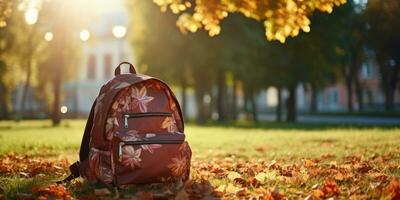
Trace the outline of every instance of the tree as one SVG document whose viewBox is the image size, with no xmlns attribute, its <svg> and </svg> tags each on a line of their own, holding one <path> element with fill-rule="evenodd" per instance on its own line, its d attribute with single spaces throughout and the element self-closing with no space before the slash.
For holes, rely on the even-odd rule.
<svg viewBox="0 0 400 200">
<path fill-rule="evenodd" d="M 174 32 L 170 27 L 177 19 L 180 24 L 179 19 L 169 13 L 162 16 L 154 12 L 151 3 L 135 1 L 135 11 L 132 17 L 135 29 L 133 42 L 136 49 L 140 65 L 148 66 L 149 72 L 164 77 L 174 83 L 176 79 L 184 77 L 194 86 L 196 93 L 196 100 L 198 107 L 198 121 L 204 121 L 208 113 L 203 101 L 204 95 L 210 92 L 214 85 L 218 92 L 216 96 L 216 108 L 220 120 L 225 120 L 229 108 L 236 110 L 235 103 L 230 103 L 236 99 L 234 93 L 231 101 L 226 95 L 227 87 L 226 73 L 232 74 L 234 84 L 240 81 L 243 86 L 246 104 L 245 108 L 251 108 L 252 119 L 257 120 L 257 105 L 254 97 L 260 90 L 269 86 L 275 86 L 280 89 L 287 88 L 290 94 L 287 102 L 288 112 L 288 121 L 296 121 L 296 89 L 299 82 L 308 83 L 316 88 L 332 82 L 335 78 L 336 70 L 333 66 L 337 65 L 337 48 L 333 45 L 337 40 L 332 27 L 332 33 L 321 36 L 332 22 L 327 16 L 318 13 L 312 20 L 317 20 L 313 27 L 316 31 L 309 34 L 303 34 L 298 37 L 288 40 L 285 45 L 275 42 L 268 42 L 262 37 L 264 31 L 261 24 L 254 20 L 247 19 L 239 14 L 233 14 L 221 23 L 221 27 L 225 31 L 210 40 L 202 29 L 195 34 L 180 36 L 178 31 Z M 281 98 L 277 111 L 281 116 Z M 169 70 L 165 71 L 165 66 L 171 66 Z M 326 47 L 327 39 L 329 44 L 334 46 Z M 147 7 L 137 6 L 145 3 Z M 155 2 L 161 6 L 160 1 Z M 206 76 L 209 81 L 204 81 Z M 197 7 L 193 7 L 195 13 Z M 191 12 L 189 9 L 184 12 Z"/>
<path fill-rule="evenodd" d="M 25 114 L 25 107 L 29 92 L 31 91 L 34 80 L 34 72 L 36 71 L 37 63 L 36 56 L 38 53 L 39 45 L 43 42 L 39 28 L 39 23 L 36 21 L 41 20 L 38 13 L 34 14 L 30 17 L 29 16 L 30 11 L 35 12 L 40 8 L 34 7 L 30 7 L 29 2 L 23 1 L 18 4 L 21 8 L 25 18 L 22 17 L 23 15 L 19 15 L 19 17 L 14 19 L 14 27 L 15 33 L 19 36 L 15 43 L 16 49 L 15 53 L 18 58 L 18 62 L 22 68 L 22 73 L 25 77 L 22 88 L 22 96 L 20 99 L 19 111 L 17 115 L 17 120 L 23 119 Z"/>
<path fill-rule="evenodd" d="M 151 2 L 147 1 L 130 1 L 128 5 L 130 9 L 135 9 L 135 11 L 130 13 L 131 15 L 131 21 L 133 30 L 131 35 L 132 45 L 135 50 L 139 69 L 142 73 L 146 72 L 158 77 L 169 82 L 180 86 L 181 90 L 181 102 L 185 118 L 186 116 L 186 93 L 191 81 L 188 74 L 190 73 L 189 59 L 187 55 L 188 38 L 184 37 L 173 25 L 177 17 L 169 13 L 165 15 L 158 13 L 159 8 Z"/>
<path fill-rule="evenodd" d="M 80 53 L 78 43 L 78 39 L 74 33 L 76 33 L 78 29 L 79 23 L 78 15 L 70 13 L 77 11 L 70 8 L 73 2 L 66 2 L 59 0 L 53 0 L 53 1 L 45 3 L 42 10 L 44 20 L 47 20 L 49 26 L 54 35 L 54 39 L 48 42 L 44 51 L 42 59 L 40 62 L 40 69 L 38 75 L 41 79 L 39 86 L 42 90 L 43 96 L 48 103 L 48 104 L 53 125 L 58 125 L 61 121 L 61 115 L 60 110 L 63 94 L 64 83 L 68 80 L 72 78 L 75 73 L 80 62 Z M 56 23 L 50 23 L 52 19 L 58 22 Z M 46 76 L 46 74 L 52 74 L 52 76 Z M 67 18 L 64 16 L 71 16 Z"/>
<path fill-rule="evenodd" d="M 208 37 L 201 33 L 187 37 L 182 34 L 173 26 L 178 17 L 170 13 L 165 14 L 158 12 L 159 8 L 154 3 L 147 1 L 131 1 L 128 5 L 130 9 L 136 10 L 131 13 L 131 21 L 133 29 L 131 37 L 133 46 L 136 53 L 139 68 L 146 69 L 149 74 L 159 77 L 173 84 L 180 85 L 182 90 L 182 105 L 184 112 L 186 105 L 186 89 L 192 85 L 195 87 L 196 95 L 196 101 L 198 109 L 198 121 L 204 121 L 207 117 L 207 109 L 204 104 L 203 97 L 210 89 L 214 79 L 213 74 L 209 69 L 212 69 L 209 62 L 211 59 L 209 52 L 213 41 L 209 41 Z"/>
<path fill-rule="evenodd" d="M 303 1 L 285 0 L 268 0 L 264 1 L 256 0 L 241 1 L 229 0 L 224 1 L 208 0 L 196 0 L 195 2 L 192 0 L 154 0 L 155 3 L 160 6 L 163 11 L 166 11 L 168 7 L 174 14 L 180 14 L 177 24 L 182 32 L 195 32 L 200 28 L 206 29 L 211 37 L 217 35 L 221 32 L 220 22 L 233 13 L 240 13 L 245 16 L 252 19 L 263 22 L 265 27 L 265 34 L 268 40 L 278 40 L 283 43 L 288 36 L 297 36 L 301 30 L 308 33 L 310 30 L 310 22 L 309 17 L 315 10 L 331 13 L 335 5 L 338 6 L 345 3 L 345 0 L 319 0 L 315 1 L 307 0 Z"/>
<path fill-rule="evenodd" d="M 379 67 L 381 78 L 381 86 L 383 89 L 385 96 L 385 110 L 390 111 L 394 109 L 394 95 L 399 82 L 400 70 L 400 37 L 399 39 L 400 31 L 400 8 L 400 2 L 395 0 L 369 0 L 367 7 L 366 14 L 368 30 L 368 38 L 369 46 L 375 51 L 376 57 Z"/>
<path fill-rule="evenodd" d="M 244 107 L 246 112 L 251 108 L 250 118 L 257 122 L 257 110 L 256 96 L 261 89 L 266 87 L 267 80 L 265 79 L 264 72 L 265 67 L 264 63 L 267 52 L 265 52 L 268 42 L 263 38 L 262 34 L 263 30 L 261 24 L 253 20 L 248 19 L 238 14 L 233 14 L 230 18 L 224 21 L 221 25 L 225 31 L 216 37 L 219 39 L 221 48 L 219 58 L 219 65 L 225 66 L 225 71 L 230 72 L 233 77 L 233 95 L 230 109 L 234 109 L 229 113 L 234 116 L 231 118 L 235 119 L 236 112 L 236 85 L 240 80 L 244 94 L 245 103 Z M 226 107 L 227 98 L 221 100 Z"/>
<path fill-rule="evenodd" d="M 349 1 L 344 5 L 338 8 L 329 16 L 324 16 L 317 14 L 312 20 L 314 23 L 312 27 L 315 31 L 310 33 L 320 42 L 312 43 L 314 45 L 320 45 L 319 51 L 323 53 L 326 64 L 332 65 L 328 68 L 321 68 L 321 71 L 313 71 L 316 73 L 313 79 L 314 84 L 322 86 L 333 81 L 336 73 L 336 76 L 340 75 L 343 79 L 346 85 L 348 111 L 353 112 L 354 108 L 353 104 L 354 100 L 353 94 L 355 85 L 356 87 L 359 104 L 360 106 L 363 98 L 360 98 L 362 91 L 358 75 L 361 67 L 365 43 L 364 26 L 362 12 L 356 12 L 358 6 L 353 1 Z M 324 69 L 332 72 L 327 73 L 328 77 L 317 75 Z M 317 81 L 322 80 L 325 84 Z M 317 53 L 316 55 L 321 55 L 321 53 Z"/>
<path fill-rule="evenodd" d="M 362 110 L 363 108 L 362 87 L 360 82 L 359 75 L 364 55 L 365 39 L 365 34 L 364 36 L 365 28 L 365 21 L 363 18 L 363 13 L 360 11 L 356 12 L 357 9 L 360 9 L 358 4 L 357 6 L 353 1 L 349 2 L 348 15 L 349 15 L 345 22 L 348 29 L 349 30 L 348 35 L 344 35 L 344 37 L 348 37 L 348 42 L 344 45 L 348 45 L 343 49 L 347 49 L 348 59 L 349 57 L 349 62 L 344 70 L 343 69 L 346 79 L 348 99 L 348 110 L 353 112 L 353 88 L 354 86 L 357 97 L 359 110 Z"/>
<path fill-rule="evenodd" d="M 346 5 L 335 10 L 333 14 L 329 16 L 323 13 L 315 13 L 312 19 L 313 23 L 311 32 L 306 34 L 302 34 L 295 38 L 287 40 L 285 44 L 281 44 L 274 42 L 269 44 L 266 51 L 269 55 L 266 59 L 266 70 L 267 74 L 265 76 L 269 78 L 270 84 L 280 88 L 285 88 L 289 91 L 289 96 L 285 103 L 287 108 L 287 121 L 296 121 L 296 95 L 296 89 L 299 83 L 304 83 L 310 85 L 312 90 L 312 98 L 310 107 L 316 111 L 316 91 L 326 85 L 334 82 L 337 75 L 338 58 L 340 57 L 336 50 L 338 41 L 344 35 L 337 35 L 336 29 L 340 24 L 343 16 L 341 13 Z M 277 111 L 278 121 L 280 118 L 281 106 L 278 105 Z"/>
<path fill-rule="evenodd" d="M 0 27 L 0 43 L 3 45 L 0 45 L 0 119 L 10 119 L 11 102 L 11 98 L 10 94 L 12 90 L 16 87 L 16 78 L 10 78 L 15 77 L 11 70 L 12 66 L 12 54 L 10 54 L 15 45 L 16 35 L 11 26 L 4 26 L 10 23 L 13 19 L 17 17 L 18 13 L 16 13 L 12 16 L 7 16 L 12 13 L 8 12 L 13 9 L 10 7 L 17 5 L 12 1 L 8 1 L 4 2 L 0 5 L 0 13 L 5 13 L 6 18 L 0 18 L 0 25 L 5 25 L 2 27 Z M 14 68 L 18 68 L 15 65 Z"/>
<path fill-rule="evenodd" d="M 24 85 L 22 93 L 22 98 L 20 99 L 19 112 L 17 116 L 19 119 L 23 116 L 25 104 L 25 100 L 28 92 L 28 88 L 34 80 L 32 80 L 32 73 L 35 66 L 32 58 L 37 49 L 35 48 L 39 41 L 36 32 L 37 27 L 33 25 L 27 25 L 24 19 L 24 14 L 25 8 L 23 2 L 15 0 L 16 1 L 8 1 L 7 3 L 2 2 L 1 10 L 6 3 L 10 7 L 3 11 L 7 13 L 0 17 L 0 23 L 2 27 L 0 31 L 4 37 L 1 38 L 3 44 L 2 47 L 1 58 L 2 72 L 0 81 L 1 90 L 5 92 L 1 95 L 1 101 L 3 109 L 3 115 L 9 117 L 8 113 L 14 105 L 11 104 L 10 98 L 13 91 L 21 81 L 24 81 Z M 17 7 L 21 8 L 23 12 L 10 12 L 18 9 Z M 26 77 L 22 78 L 21 74 Z"/>
<path fill-rule="evenodd" d="M 305 80 L 311 93 L 310 106 L 310 112 L 318 112 L 317 103 L 317 93 L 326 86 L 334 83 L 338 79 L 340 66 L 342 66 L 340 61 L 342 58 L 337 49 L 340 44 L 343 37 L 350 37 L 343 33 L 342 26 L 343 21 L 347 19 L 348 12 L 351 12 L 351 1 L 346 4 L 338 8 L 329 16 L 323 13 L 315 13 L 312 17 L 312 31 L 303 37 L 307 40 L 304 42 L 309 44 L 302 58 L 301 58 L 306 65 L 307 72 L 305 75 Z"/>
</svg>

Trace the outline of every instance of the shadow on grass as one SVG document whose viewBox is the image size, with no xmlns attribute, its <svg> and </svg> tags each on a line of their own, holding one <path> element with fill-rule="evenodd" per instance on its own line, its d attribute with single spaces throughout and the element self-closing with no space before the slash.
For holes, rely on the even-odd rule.
<svg viewBox="0 0 400 200">
<path fill-rule="evenodd" d="M 305 123 L 275 122 L 264 122 L 242 121 L 218 122 L 212 121 L 208 121 L 208 122 L 200 124 L 199 123 L 189 122 L 187 124 L 199 126 L 210 127 L 216 127 L 237 128 L 260 129 L 275 130 L 273 129 L 280 130 L 318 130 L 341 129 L 358 129 L 362 130 L 369 129 L 399 129 L 400 125 L 385 125 L 363 124 L 340 124 L 318 123 L 313 123 L 309 122 Z"/>
</svg>

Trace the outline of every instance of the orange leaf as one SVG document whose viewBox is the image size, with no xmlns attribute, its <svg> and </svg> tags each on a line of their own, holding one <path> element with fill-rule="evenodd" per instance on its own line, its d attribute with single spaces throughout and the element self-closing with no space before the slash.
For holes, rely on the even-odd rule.
<svg viewBox="0 0 400 200">
<path fill-rule="evenodd" d="M 395 177 L 393 177 L 391 181 L 387 187 L 387 192 L 390 194 L 391 198 L 391 199 L 395 200 L 399 200 L 400 198 L 400 184 L 399 180 Z"/>
</svg>

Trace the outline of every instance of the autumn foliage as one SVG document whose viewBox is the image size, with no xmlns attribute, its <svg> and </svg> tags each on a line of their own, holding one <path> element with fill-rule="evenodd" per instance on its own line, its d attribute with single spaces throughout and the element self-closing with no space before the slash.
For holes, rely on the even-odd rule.
<svg viewBox="0 0 400 200">
<path fill-rule="evenodd" d="M 39 174 L 49 174 L 62 175 L 69 166 L 69 162 L 66 160 L 62 160 L 56 163 L 52 161 L 25 155 L 18 155 L 8 154 L 10 155 L 1 156 L 0 161 L 0 175 L 9 175 L 18 174 L 24 177 L 33 177 Z"/>
<path fill-rule="evenodd" d="M 17 198 L 34 199 L 70 199 L 74 198 L 85 199 L 111 198 L 144 199 L 157 199 L 161 198 L 170 199 L 257 199 L 272 200 L 300 198 L 310 200 L 335 198 L 354 199 L 400 199 L 400 185 L 399 178 L 390 174 L 399 170 L 398 162 L 400 149 L 398 147 L 396 152 L 367 157 L 362 155 L 351 155 L 340 158 L 329 154 L 323 155 L 319 158 L 281 158 L 276 160 L 248 159 L 237 158 L 233 156 L 220 159 L 204 160 L 195 160 L 192 164 L 192 172 L 190 181 L 184 182 L 160 184 L 148 186 L 137 186 L 121 189 L 117 192 L 113 189 L 102 186 L 97 186 L 85 191 L 83 185 L 89 185 L 81 180 L 75 181 L 68 185 L 57 185 L 53 183 L 34 185 L 28 194 L 16 194 Z M 0 176 L 19 176 L 24 178 L 37 177 L 48 175 L 59 177 L 65 176 L 68 164 L 67 160 L 51 160 L 41 159 L 29 156 L 3 155 L 0 160 Z M 132 188 L 138 189 L 132 193 Z M 0 197 L 5 197 L 2 193 Z"/>
<path fill-rule="evenodd" d="M 265 1 L 257 0 L 240 1 L 232 0 L 197 0 L 193 3 L 189 0 L 153 0 L 156 4 L 160 6 L 161 10 L 165 11 L 169 8 L 173 13 L 180 14 L 177 25 L 183 33 L 189 32 L 196 32 L 199 28 L 203 28 L 208 32 L 211 37 L 219 34 L 221 30 L 220 24 L 222 20 L 232 13 L 240 13 L 247 17 L 264 23 L 265 30 L 265 34 L 268 40 L 278 40 L 283 43 L 287 37 L 293 37 L 298 35 L 300 31 L 310 32 L 310 17 L 314 11 L 319 11 L 331 13 L 334 7 L 344 4 L 347 0 L 302 0 L 269 0 Z"/>
</svg>

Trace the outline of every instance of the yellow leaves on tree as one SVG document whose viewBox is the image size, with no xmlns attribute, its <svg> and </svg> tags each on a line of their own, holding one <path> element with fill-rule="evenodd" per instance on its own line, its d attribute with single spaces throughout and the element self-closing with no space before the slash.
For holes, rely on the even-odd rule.
<svg viewBox="0 0 400 200">
<path fill-rule="evenodd" d="M 235 0 L 196 0 L 193 11 L 187 11 L 193 6 L 189 0 L 153 0 L 164 12 L 169 8 L 173 13 L 180 14 L 176 24 L 183 33 L 192 32 L 196 32 L 199 28 L 203 28 L 208 32 L 211 37 L 219 34 L 221 30 L 220 23 L 224 18 L 228 17 L 229 13 L 242 13 L 245 17 L 264 22 L 265 30 L 265 34 L 268 40 L 278 40 L 284 44 L 287 37 L 293 37 L 298 35 L 300 31 L 310 32 L 310 15 L 316 10 L 329 13 L 333 11 L 334 6 L 339 6 L 345 3 L 347 0 L 246 0 L 239 1 Z"/>
</svg>

